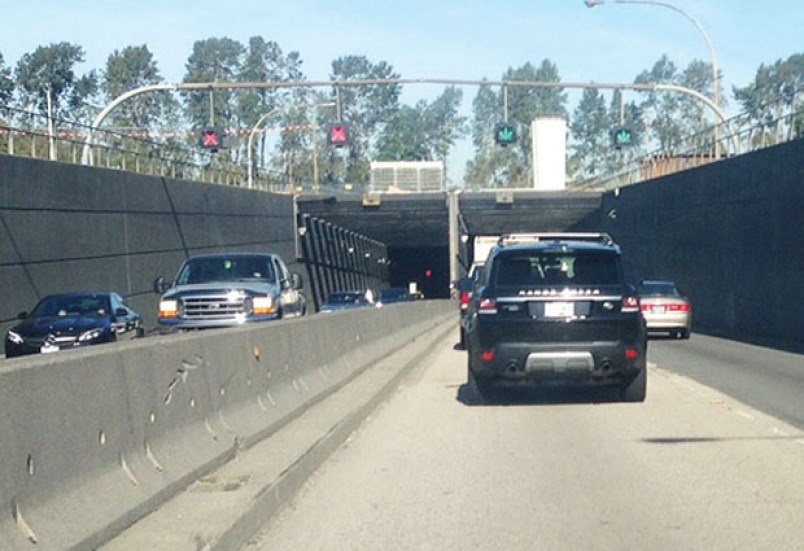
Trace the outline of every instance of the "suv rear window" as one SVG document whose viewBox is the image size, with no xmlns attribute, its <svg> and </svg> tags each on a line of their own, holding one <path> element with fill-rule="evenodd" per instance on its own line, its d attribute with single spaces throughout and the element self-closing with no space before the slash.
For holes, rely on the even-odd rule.
<svg viewBox="0 0 804 551">
<path fill-rule="evenodd" d="M 535 252 L 520 252 L 500 255 L 497 261 L 495 284 L 499 286 L 509 286 L 514 287 L 552 285 L 596 285 L 617 284 L 621 281 L 617 256 L 613 254 L 552 252 L 533 251 Z"/>
</svg>

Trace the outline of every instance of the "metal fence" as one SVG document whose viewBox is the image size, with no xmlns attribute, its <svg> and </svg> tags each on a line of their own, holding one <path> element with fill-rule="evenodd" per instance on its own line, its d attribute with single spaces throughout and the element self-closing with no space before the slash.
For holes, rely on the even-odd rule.
<svg viewBox="0 0 804 551">
<path fill-rule="evenodd" d="M 40 113 L 0 106 L 0 153 L 101 167 L 215 184 L 249 187 L 248 165 L 225 154 L 212 154 L 199 151 L 194 133 L 154 136 L 145 131 L 103 130 L 69 120 L 48 117 Z M 744 113 L 718 125 L 720 151 L 716 155 L 713 141 L 714 127 L 683 139 L 669 147 L 658 149 L 643 155 L 633 154 L 616 173 L 601 174 L 573 184 L 573 189 L 605 190 L 629 185 L 682 170 L 693 168 L 731 156 L 746 153 L 804 136 L 804 89 L 799 89 L 791 96 L 787 113 L 780 116 L 769 116 L 759 124 L 751 114 Z M 262 171 L 251 176 L 251 187 L 264 191 L 296 193 L 300 190 L 281 174 Z"/>
<path fill-rule="evenodd" d="M 57 118 L 50 119 L 42 114 L 8 107 L 0 107 L 0 153 L 19 156 L 78 164 L 83 163 L 93 166 L 222 185 L 248 187 L 248 172 L 243 163 L 230 160 L 226 155 L 201 152 L 194 146 L 194 133 L 153 139 L 147 131 L 115 131 L 91 128 L 87 125 Z M 252 176 L 252 188 L 278 192 L 289 191 L 290 186 L 280 177 L 265 173 Z"/>
<path fill-rule="evenodd" d="M 622 169 L 613 174 L 599 175 L 577 184 L 574 189 L 605 190 L 626 186 L 646 180 L 697 167 L 733 156 L 743 154 L 804 137 L 804 89 L 793 93 L 789 104 L 793 108 L 781 116 L 767 116 L 764 121 L 758 122 L 755 116 L 749 113 L 740 114 L 718 125 L 721 149 L 717 156 L 713 144 L 714 127 L 684 138 L 671 147 L 658 149 L 643 155 L 635 156 L 624 164 Z"/>
</svg>

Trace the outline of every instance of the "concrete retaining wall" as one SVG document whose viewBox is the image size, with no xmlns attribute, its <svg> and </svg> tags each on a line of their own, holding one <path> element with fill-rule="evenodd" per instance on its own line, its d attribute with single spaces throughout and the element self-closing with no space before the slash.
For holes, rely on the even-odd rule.
<svg viewBox="0 0 804 551">
<path fill-rule="evenodd" d="M 147 326 L 154 326 L 156 297 L 152 292 L 153 279 L 160 274 L 172 279 L 183 260 L 192 253 L 226 250 L 256 250 L 276 252 L 288 263 L 291 270 L 303 273 L 302 266 L 296 265 L 296 236 L 292 197 L 210 184 L 203 184 L 103 169 L 0 155 L 0 290 L 4 299 L 0 302 L 0 331 L 4 334 L 19 312 L 29 310 L 46 294 L 79 290 L 115 291 L 126 297 L 133 308 L 142 314 Z"/>
<path fill-rule="evenodd" d="M 249 447 L 375 361 L 456 314 L 454 304 L 447 301 L 427 301 L 383 308 L 341 313 L 233 329 L 165 336 L 50 355 L 28 357 L 7 363 L 0 372 L 0 512 L 0 549 L 11 551 L 37 549 L 94 548 L 128 526 L 195 479 L 233 457 L 239 447 Z"/>
<path fill-rule="evenodd" d="M 693 304 L 694 330 L 732 338 L 781 345 L 804 346 L 804 317 L 800 314 L 804 300 L 804 250 L 801 226 L 804 219 L 804 139 L 792 142 L 605 194 L 600 212 L 584 222 L 579 229 L 608 230 L 622 247 L 634 279 L 674 279 L 691 297 Z"/>
</svg>

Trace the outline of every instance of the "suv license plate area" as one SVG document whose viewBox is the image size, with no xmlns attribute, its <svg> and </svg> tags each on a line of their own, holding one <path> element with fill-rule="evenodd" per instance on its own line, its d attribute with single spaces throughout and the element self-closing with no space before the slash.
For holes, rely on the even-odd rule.
<svg viewBox="0 0 804 551">
<path fill-rule="evenodd" d="M 574 302 L 544 302 L 544 318 L 567 318 L 575 316 Z"/>
</svg>

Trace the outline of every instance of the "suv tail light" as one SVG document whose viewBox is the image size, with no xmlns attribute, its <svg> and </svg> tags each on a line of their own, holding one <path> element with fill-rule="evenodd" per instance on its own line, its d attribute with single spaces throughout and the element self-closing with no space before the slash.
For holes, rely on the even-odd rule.
<svg viewBox="0 0 804 551">
<path fill-rule="evenodd" d="M 462 291 L 460 295 L 460 309 L 463 311 L 468 309 L 471 297 L 471 293 L 467 291 Z"/>
<path fill-rule="evenodd" d="M 640 307 L 639 298 L 636 296 L 625 296 L 622 301 L 621 312 L 626 313 L 634 313 L 640 311 Z"/>
<path fill-rule="evenodd" d="M 486 299 L 481 299 L 478 308 L 478 314 L 497 314 L 498 310 L 497 311 L 496 300 L 488 298 Z"/>
</svg>

